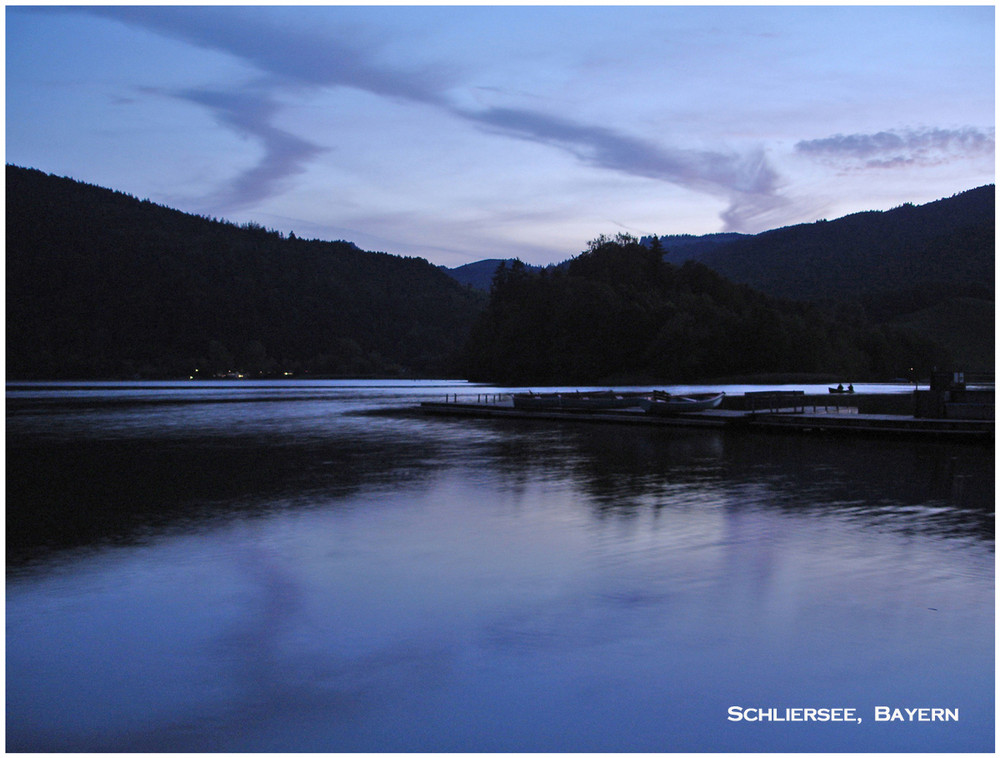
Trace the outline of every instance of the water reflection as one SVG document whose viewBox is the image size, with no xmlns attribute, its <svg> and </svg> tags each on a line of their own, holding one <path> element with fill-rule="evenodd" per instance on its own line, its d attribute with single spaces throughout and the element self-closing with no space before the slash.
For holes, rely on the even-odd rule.
<svg viewBox="0 0 1000 758">
<path fill-rule="evenodd" d="M 259 403 L 255 400 L 238 404 L 179 404 L 156 409 L 41 411 L 37 408 L 8 422 L 8 562 L 16 566 L 42 548 L 68 547 L 102 539 L 120 540 L 170 526 L 239 512 L 243 515 L 345 497 L 359 489 L 416 485 L 443 467 L 462 466 L 516 489 L 538 480 L 559 480 L 581 491 L 597 515 L 628 515 L 645 508 L 663 508 L 694 497 L 695 502 L 760 503 L 794 512 L 825 510 L 887 528 L 993 539 L 993 454 L 987 448 L 926 443 L 740 435 L 707 430 L 663 430 L 529 422 L 448 420 L 357 414 L 357 403 Z"/>
<path fill-rule="evenodd" d="M 727 503 L 731 508 L 767 506 L 794 513 L 816 512 L 869 521 L 873 526 L 993 540 L 994 458 L 992 449 L 975 446 L 840 438 L 820 439 L 790 435 L 745 435 L 706 430 L 665 430 L 607 426 L 599 428 L 569 424 L 553 429 L 542 424 L 483 422 L 487 426 L 507 433 L 478 453 L 490 461 L 490 470 L 506 486 L 516 487 L 547 477 L 568 481 L 585 494 L 598 515 L 630 515 L 638 509 L 669 507 L 692 497 L 697 502 Z"/>
<path fill-rule="evenodd" d="M 109 751 L 843 751 L 988 750 L 992 748 L 993 451 L 976 446 L 732 434 L 367 413 L 405 405 L 413 396 L 389 393 L 373 398 L 138 405 L 23 407 L 8 423 L 7 746 L 10 750 Z M 853 706 L 895 704 L 962 708 L 962 724 L 947 731 L 875 727 L 746 729 L 725 723 L 727 706 Z"/>
</svg>

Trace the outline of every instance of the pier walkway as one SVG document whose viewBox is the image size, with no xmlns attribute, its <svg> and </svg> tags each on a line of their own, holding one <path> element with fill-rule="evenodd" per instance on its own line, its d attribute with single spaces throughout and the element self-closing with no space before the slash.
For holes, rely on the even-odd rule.
<svg viewBox="0 0 1000 758">
<path fill-rule="evenodd" d="M 989 420 L 943 419 L 917 418 L 901 415 L 859 413 L 856 407 L 797 404 L 790 407 L 749 410 L 733 410 L 719 409 L 668 416 L 650 415 L 639 409 L 601 410 L 524 410 L 514 408 L 510 400 L 465 401 L 456 399 L 442 402 L 422 402 L 419 409 L 427 414 L 454 416 L 625 424 L 660 427 L 712 428 L 761 432 L 802 432 L 875 436 L 903 436 L 932 439 L 949 439 L 992 443 L 994 436 L 994 422 Z"/>
</svg>

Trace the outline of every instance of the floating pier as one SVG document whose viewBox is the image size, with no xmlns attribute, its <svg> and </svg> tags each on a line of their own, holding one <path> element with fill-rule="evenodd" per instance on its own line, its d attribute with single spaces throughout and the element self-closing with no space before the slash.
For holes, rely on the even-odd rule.
<svg viewBox="0 0 1000 758">
<path fill-rule="evenodd" d="M 640 426 L 706 428 L 759 432 L 786 432 L 945 439 L 993 443 L 994 421 L 981 419 L 917 418 L 903 415 L 859 413 L 857 407 L 828 403 L 802 397 L 802 393 L 764 393 L 747 393 L 747 408 L 739 410 L 719 409 L 668 416 L 650 415 L 638 408 L 601 410 L 555 409 L 526 410 L 514 408 L 511 401 L 500 396 L 480 396 L 474 401 L 455 398 L 439 402 L 429 401 L 420 403 L 420 412 L 436 415 L 571 422 L 628 424 Z"/>
</svg>

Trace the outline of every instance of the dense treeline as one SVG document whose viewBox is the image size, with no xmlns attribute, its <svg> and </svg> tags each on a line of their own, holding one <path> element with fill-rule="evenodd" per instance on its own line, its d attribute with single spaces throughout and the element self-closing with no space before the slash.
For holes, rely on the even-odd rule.
<svg viewBox="0 0 1000 758">
<path fill-rule="evenodd" d="M 589 249 L 562 268 L 531 271 L 519 263 L 501 266 L 494 277 L 489 305 L 473 329 L 464 357 L 465 374 L 471 379 L 504 383 L 599 382 L 632 376 L 678 381 L 763 373 L 825 373 L 854 378 L 907 376 L 911 367 L 923 372 L 949 361 L 944 349 L 907 329 L 872 325 L 859 308 L 779 300 L 729 281 L 700 263 L 689 261 L 679 266 L 665 262 L 659 244 L 648 248 L 626 234 L 610 239 L 604 236 L 590 243 Z"/>
<path fill-rule="evenodd" d="M 501 264 L 508 265 L 518 259 L 511 258 L 509 259 L 487 259 L 453 268 L 442 268 L 447 274 L 460 283 L 485 292 L 490 289 L 493 277 L 497 269 Z M 539 270 L 544 267 L 523 264 L 528 270 Z"/>
<path fill-rule="evenodd" d="M 707 250 L 697 258 L 729 279 L 750 285 L 771 295 L 801 299 L 865 297 L 941 284 L 987 288 L 992 299 L 995 269 L 995 185 L 988 185 L 923 205 L 905 204 L 892 210 L 856 213 L 835 220 L 797 225 L 737 238 Z"/>
<path fill-rule="evenodd" d="M 124 194 L 7 165 L 7 378 L 162 377 L 237 371 L 249 374 L 440 375 L 454 370 L 452 362 L 484 300 L 424 260 L 360 251 L 352 243 L 309 241 L 271 231 L 254 224 L 239 226 L 175 211 Z"/>
<path fill-rule="evenodd" d="M 993 186 L 923 206 L 901 208 L 757 234 L 636 240 L 627 236 L 597 239 L 582 256 L 546 269 L 505 261 L 493 277 L 490 299 L 421 259 L 363 252 L 350 243 L 298 239 L 250 223 L 241 226 L 179 212 L 124 194 L 8 165 L 7 170 L 7 378 L 199 377 L 234 371 L 254 376 L 292 374 L 408 376 L 464 373 L 468 378 L 509 383 L 623 380 L 636 377 L 681 380 L 764 373 L 830 373 L 852 378 L 909 376 L 910 367 L 925 372 L 937 364 L 985 372 L 993 369 Z M 499 260 L 463 266 L 470 278 L 495 269 Z M 724 271 L 736 284 L 698 262 L 684 259 L 685 250 Z M 810 303 L 775 299 L 786 291 Z"/>
<path fill-rule="evenodd" d="M 863 311 L 871 322 L 910 328 L 947 346 L 954 366 L 971 371 L 994 371 L 995 186 L 988 185 L 923 205 L 906 204 L 888 211 L 856 213 L 836 220 L 792 226 L 734 240 L 701 255 L 700 260 L 730 279 L 747 284 L 774 296 L 846 303 Z"/>
</svg>

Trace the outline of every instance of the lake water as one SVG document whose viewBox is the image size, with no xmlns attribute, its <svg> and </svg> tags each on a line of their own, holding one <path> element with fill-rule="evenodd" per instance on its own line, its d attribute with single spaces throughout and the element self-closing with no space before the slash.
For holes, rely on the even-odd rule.
<svg viewBox="0 0 1000 758">
<path fill-rule="evenodd" d="M 422 400 L 502 391 L 458 382 L 322 382 L 318 381 L 7 385 L 6 747 L 9 751 L 643 752 L 992 751 L 994 747 L 994 454 L 992 446 L 599 426 L 574 423 L 436 418 L 404 411 Z M 846 722 L 729 720 L 731 708 L 854 708 L 856 720 Z M 876 721 L 878 707 L 957 709 L 958 721 Z"/>
</svg>

